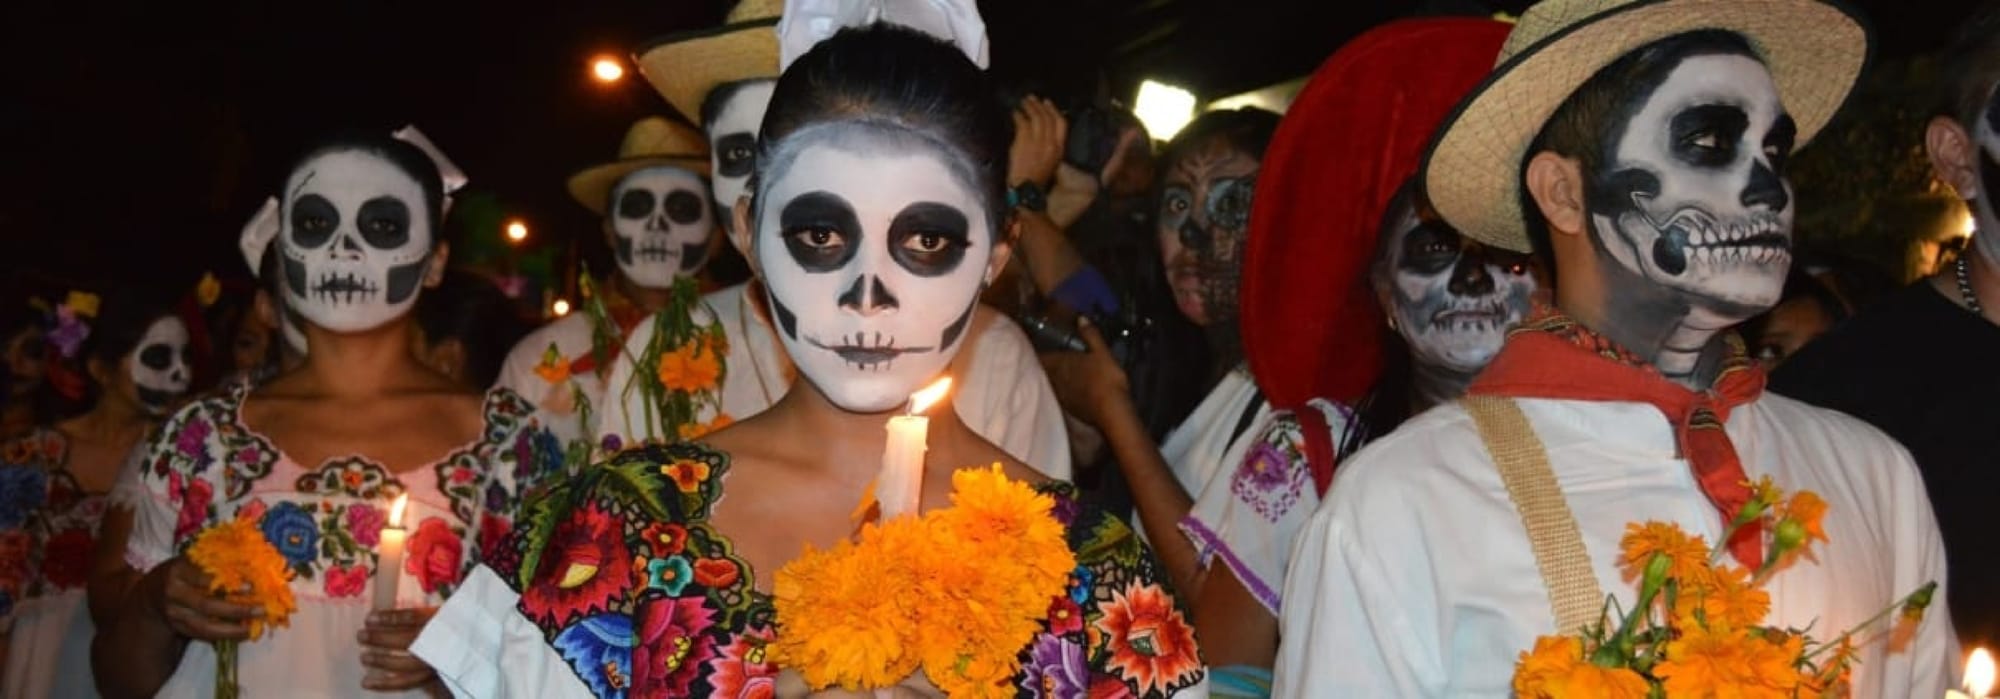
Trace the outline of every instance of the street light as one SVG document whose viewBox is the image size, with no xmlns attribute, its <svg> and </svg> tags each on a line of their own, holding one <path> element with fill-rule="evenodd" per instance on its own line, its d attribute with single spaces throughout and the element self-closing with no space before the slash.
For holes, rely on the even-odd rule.
<svg viewBox="0 0 2000 699">
<path fill-rule="evenodd" d="M 1171 85 L 1146 79 L 1140 85 L 1134 110 L 1136 116 L 1140 119 L 1152 138 L 1159 140 L 1169 140 L 1193 119 L 1197 103 L 1196 97 L 1188 90 Z"/>
<path fill-rule="evenodd" d="M 609 84 L 621 80 L 625 72 L 624 68 L 618 59 L 608 56 L 600 56 L 593 60 L 591 68 L 593 77 L 599 82 Z"/>
<path fill-rule="evenodd" d="M 506 237 L 510 242 L 518 244 L 524 241 L 528 235 L 528 229 L 525 223 L 517 219 L 506 224 L 504 231 Z"/>
<path fill-rule="evenodd" d="M 565 316 L 571 312 L 571 304 L 565 299 L 557 298 L 551 305 L 551 311 L 554 316 L 559 317 Z"/>
</svg>

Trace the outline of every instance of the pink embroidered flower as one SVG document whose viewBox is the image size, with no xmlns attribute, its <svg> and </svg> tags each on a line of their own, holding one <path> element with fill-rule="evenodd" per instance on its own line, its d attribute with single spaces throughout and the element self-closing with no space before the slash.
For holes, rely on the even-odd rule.
<svg viewBox="0 0 2000 699">
<path fill-rule="evenodd" d="M 676 598 L 654 597 L 641 604 L 638 615 L 637 646 L 632 650 L 634 696 L 660 697 L 687 696 L 692 683 L 705 663 L 714 655 L 713 640 L 706 632 L 713 623 L 713 612 L 706 608 L 703 597 Z"/>
<path fill-rule="evenodd" d="M 176 448 L 183 455 L 189 457 L 201 457 L 204 453 L 204 444 L 213 430 L 205 420 L 189 420 L 176 437 Z"/>
<path fill-rule="evenodd" d="M 405 569 L 417 578 L 423 591 L 428 594 L 437 592 L 442 587 L 458 582 L 463 555 L 462 540 L 442 518 L 431 517 L 425 519 L 409 540 Z"/>
<path fill-rule="evenodd" d="M 458 467 L 453 469 L 449 477 L 452 484 L 463 484 L 472 482 L 476 478 L 476 474 L 473 469 L 464 467 Z"/>
<path fill-rule="evenodd" d="M 253 498 L 239 508 L 236 514 L 236 519 L 254 522 L 260 521 L 268 509 L 268 504 L 261 499 Z"/>
<path fill-rule="evenodd" d="M 769 627 L 753 627 L 730 639 L 729 644 L 718 649 L 718 657 L 709 661 L 710 675 L 708 679 L 713 688 L 710 699 L 771 699 L 776 696 L 775 688 L 779 669 L 768 657 L 766 647 L 775 637 Z"/>
<path fill-rule="evenodd" d="M 183 540 L 197 533 L 207 518 L 208 511 L 213 495 L 213 486 L 205 480 L 190 477 L 185 478 L 178 472 L 171 472 L 169 476 L 169 497 L 179 502 L 180 506 L 174 535 L 176 540 Z"/>
<path fill-rule="evenodd" d="M 380 509 L 368 504 L 354 504 L 347 507 L 345 521 L 350 534 L 357 545 L 372 548 L 378 544 L 380 532 L 386 521 L 385 515 Z"/>
<path fill-rule="evenodd" d="M 258 464 L 262 459 L 262 452 L 257 446 L 247 446 L 236 452 L 235 457 L 236 461 L 243 464 Z"/>
<path fill-rule="evenodd" d="M 365 589 L 369 579 L 369 571 L 359 564 L 353 566 L 332 566 L 326 572 L 324 583 L 324 591 L 331 598 L 358 597 Z"/>
</svg>

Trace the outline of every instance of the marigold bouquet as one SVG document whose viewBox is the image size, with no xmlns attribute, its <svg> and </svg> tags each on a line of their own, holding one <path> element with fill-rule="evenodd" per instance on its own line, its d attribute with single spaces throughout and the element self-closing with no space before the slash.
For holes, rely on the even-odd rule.
<svg viewBox="0 0 2000 699">
<path fill-rule="evenodd" d="M 266 538 L 254 520 L 238 518 L 216 524 L 199 533 L 185 553 L 188 560 L 210 576 L 209 592 L 221 595 L 231 602 L 261 607 L 265 616 L 249 621 L 249 635 L 252 640 L 260 639 L 268 625 L 288 626 L 289 615 L 297 610 L 289 583 L 293 574 L 284 557 Z M 237 682 L 237 641 L 218 641 L 216 645 L 217 663 L 215 695 L 218 699 L 233 699 L 241 692 Z"/>
<path fill-rule="evenodd" d="M 1020 651 L 1031 642 L 1052 599 L 1062 593 L 1075 561 L 1062 527 L 1052 515 L 1053 499 L 1004 476 L 997 464 L 990 469 L 965 469 L 953 475 L 952 507 L 863 525 L 858 537 L 823 551 L 809 550 L 775 573 L 775 595 L 778 635 L 771 647 L 775 663 L 798 671 L 815 690 L 837 685 L 852 690 L 893 686 L 919 670 L 950 697 L 1012 696 L 1004 681 L 1018 671 Z"/>
<path fill-rule="evenodd" d="M 1521 653 L 1513 678 L 1513 689 L 1519 697 L 1561 699 L 1572 697 L 1624 699 L 1730 696 L 1752 698 L 1822 697 L 1843 695 L 1860 634 L 1900 609 L 1904 618 L 1919 619 L 1935 592 L 1936 582 L 1926 584 L 1866 622 L 1824 643 L 1807 637 L 1804 630 L 1762 625 L 1771 608 L 1770 595 L 1760 587 L 1780 568 L 1808 552 L 1813 542 L 1828 541 L 1821 523 L 1828 505 L 1812 491 L 1800 491 L 1787 498 L 1767 477 L 1752 485 L 1753 493 L 1714 546 L 1672 524 L 1653 521 L 1630 524 L 1622 540 L 1621 566 L 1627 578 L 1639 581 L 1639 601 L 1621 614 L 1615 598 L 1609 598 L 1597 624 L 1585 627 L 1578 636 L 1541 636 L 1532 650 Z M 1765 558 L 1755 570 L 1730 562 L 1725 543 L 1750 524 L 1763 524 Z"/>
</svg>

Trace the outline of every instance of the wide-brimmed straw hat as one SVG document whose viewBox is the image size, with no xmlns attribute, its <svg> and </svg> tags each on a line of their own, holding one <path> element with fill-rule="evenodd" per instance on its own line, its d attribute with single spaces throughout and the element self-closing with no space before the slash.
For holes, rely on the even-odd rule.
<svg viewBox="0 0 2000 699">
<path fill-rule="evenodd" d="M 1527 148 L 1559 106 L 1596 72 L 1633 50 L 1668 37 L 1699 30 L 1724 30 L 1743 35 L 1769 68 L 1783 104 L 1797 125 L 1797 146 L 1803 146 L 1836 114 L 1867 61 L 1868 35 L 1862 21 L 1840 6 L 1811 0 L 1547 0 L 1526 10 L 1508 37 L 1491 76 L 1468 97 L 1437 135 L 1423 166 L 1429 199 L 1443 218 L 1466 235 L 1490 245 L 1523 252 L 1532 250 L 1523 222 L 1519 192 L 1520 172 Z"/>
<path fill-rule="evenodd" d="M 601 215 L 605 213 L 609 194 L 618 181 L 634 171 L 657 166 L 673 166 L 707 177 L 710 170 L 706 138 L 690 127 L 659 116 L 641 119 L 630 127 L 620 146 L 618 160 L 588 168 L 572 175 L 568 181 L 568 190 L 579 203 Z"/>
<path fill-rule="evenodd" d="M 709 92 L 718 86 L 738 81 L 763 78 L 775 79 L 779 74 L 779 44 L 775 29 L 783 9 L 783 0 L 742 0 L 727 16 L 722 26 L 705 30 L 672 34 L 656 39 L 640 49 L 634 58 L 640 72 L 664 99 L 690 122 L 699 123 L 701 107 Z"/>
<path fill-rule="evenodd" d="M 1416 173 L 1421 153 L 1439 123 L 1489 69 L 1509 28 L 1504 23 L 1482 18 L 1433 18 L 1397 21 L 1372 29 L 1339 48 L 1309 79 L 1279 125 L 1263 157 L 1257 179 L 1240 291 L 1241 326 L 1246 358 L 1261 390 L 1273 405 L 1309 417 L 1308 402 L 1322 398 L 1353 407 L 1374 387 L 1384 364 L 1385 325 L 1369 276 L 1383 214 L 1398 188 Z M 1315 485 L 1323 490 L 1332 477 L 1332 448 L 1312 461 Z"/>
</svg>

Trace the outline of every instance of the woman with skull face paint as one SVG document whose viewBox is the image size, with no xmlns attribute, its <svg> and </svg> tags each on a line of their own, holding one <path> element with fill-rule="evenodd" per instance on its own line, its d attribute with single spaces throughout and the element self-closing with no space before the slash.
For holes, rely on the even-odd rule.
<svg viewBox="0 0 2000 699">
<path fill-rule="evenodd" d="M 245 695 L 348 696 L 370 691 L 411 694 L 436 685 L 432 671 L 405 650 L 424 622 L 475 562 L 500 550 L 522 487 L 560 459 L 521 398 L 501 389 L 480 396 L 423 366 L 411 351 L 416 298 L 442 276 L 447 250 L 440 233 L 445 193 L 439 168 L 421 147 L 386 137 L 364 134 L 325 140 L 294 165 L 283 186 L 276 239 L 281 294 L 298 316 L 310 350 L 301 366 L 255 387 L 240 383 L 175 413 L 143 456 L 126 562 L 144 575 L 123 593 L 117 614 L 95 643 L 99 685 L 112 695 L 206 696 L 214 690 L 215 640 L 242 640 L 260 608 L 228 602 L 206 592 L 208 576 L 181 555 L 197 534 L 221 520 L 253 520 L 287 561 L 298 606 L 287 626 L 239 647 L 238 681 Z M 400 525 L 408 534 L 403 567 L 380 570 L 376 552 L 392 501 L 408 498 Z M 371 612 L 372 588 L 394 576 L 397 609 Z"/>
<path fill-rule="evenodd" d="M 123 463 L 190 386 L 189 334 L 181 319 L 133 294 L 108 297 L 79 351 L 95 398 L 88 412 L 35 430 L 0 447 L 0 624 L 8 629 L 4 673 L 0 673 L 0 696 L 95 696 L 89 662 L 94 615 L 85 613 L 85 590 L 101 522 Z"/>
<path fill-rule="evenodd" d="M 806 53 L 780 76 L 767 117 L 748 206 L 737 207 L 741 228 L 755 231 L 754 256 L 800 378 L 776 405 L 699 443 L 627 451 L 613 465 L 659 465 L 628 472 L 659 475 L 632 484 L 607 477 L 575 492 L 558 485 L 527 546 L 541 557 L 532 571 L 501 564 L 479 571 L 428 627 L 417 648 L 463 696 L 737 696 L 753 689 L 788 697 L 807 694 L 798 676 L 759 659 L 773 629 L 772 575 L 808 545 L 824 549 L 854 531 L 851 512 L 871 486 L 885 449 L 884 426 L 912 394 L 939 377 L 958 350 L 981 287 L 1005 263 L 1007 249 L 1002 187 L 1007 139 L 1004 115 L 992 106 L 984 75 L 953 47 L 906 29 L 875 25 L 840 32 Z M 994 463 L 1055 499 L 1079 563 L 1074 594 L 1058 600 L 1034 647 L 1021 650 L 1022 673 L 996 693 L 1041 696 L 1052 688 L 1079 695 L 1084 687 L 1151 698 L 1201 690 L 1205 676 L 1188 627 L 1142 546 L 1116 520 L 1076 507 L 1074 488 L 1048 480 L 975 434 L 947 406 L 931 410 L 922 504 L 944 506 L 956 469 Z M 652 585 L 626 568 L 637 556 L 670 562 L 692 557 L 700 567 Z M 1135 595 L 1159 601 L 1144 612 L 1151 628 L 1126 630 L 1107 621 Z M 674 503 L 666 520 L 618 504 L 635 495 Z M 920 674 L 884 691 L 897 696 L 934 696 L 936 690 Z"/>
</svg>

